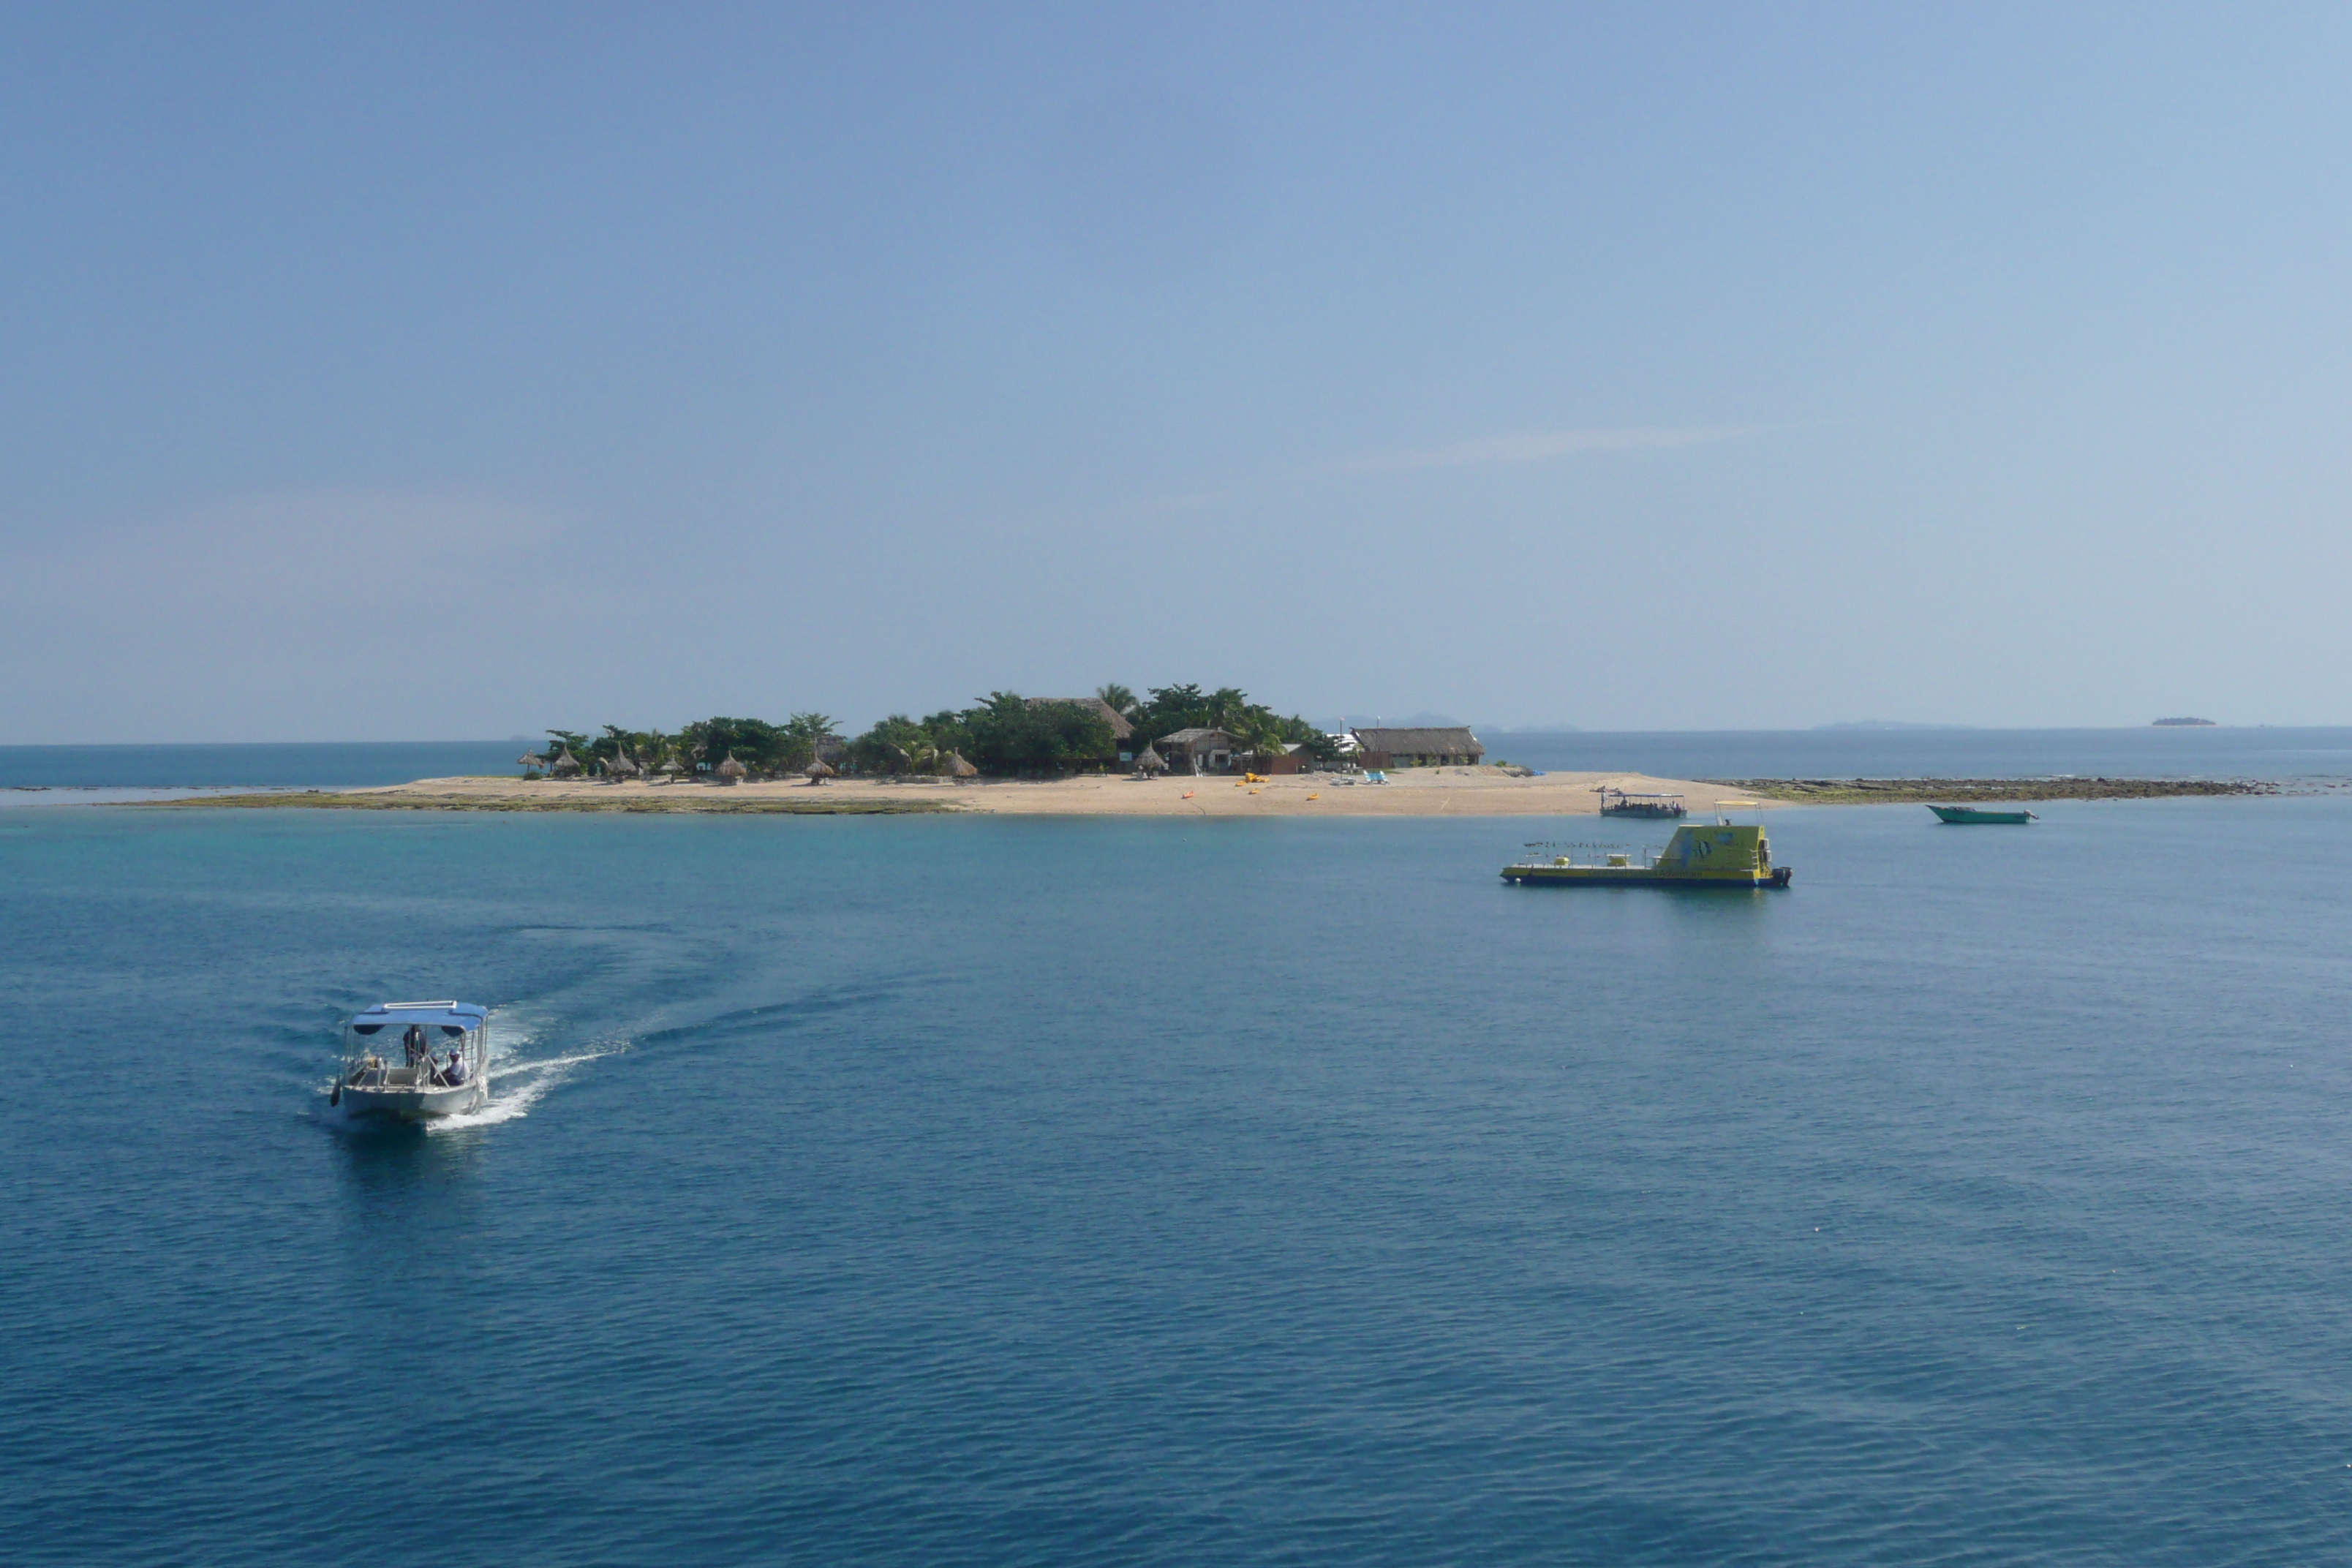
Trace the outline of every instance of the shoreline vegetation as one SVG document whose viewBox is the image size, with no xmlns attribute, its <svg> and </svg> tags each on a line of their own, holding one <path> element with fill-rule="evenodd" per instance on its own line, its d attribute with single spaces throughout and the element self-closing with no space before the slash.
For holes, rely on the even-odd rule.
<svg viewBox="0 0 2352 1568">
<path fill-rule="evenodd" d="M 661 776 L 749 784 L 790 777 L 1051 779 L 1125 770 L 1148 753 L 1145 766 L 1171 767 L 1148 749 L 1154 739 L 1212 730 L 1226 738 L 1235 756 L 1265 764 L 1337 763 L 1342 743 L 1300 716 L 1278 714 L 1238 689 L 1177 685 L 1137 692 L 1113 682 L 1085 697 L 1031 697 L 998 689 L 964 709 L 941 710 L 919 720 L 903 713 L 887 715 L 854 738 L 839 732 L 840 721 L 820 711 L 795 712 L 782 722 L 719 716 L 691 722 L 676 733 L 605 724 L 598 733 L 549 729 L 551 745 L 517 759 L 526 780 L 600 777 L 625 781 Z"/>
</svg>

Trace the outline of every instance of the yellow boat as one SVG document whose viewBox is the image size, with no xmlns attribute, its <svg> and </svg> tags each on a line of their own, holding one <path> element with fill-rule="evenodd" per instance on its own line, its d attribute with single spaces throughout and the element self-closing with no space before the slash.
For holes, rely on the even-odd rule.
<svg viewBox="0 0 2352 1568">
<path fill-rule="evenodd" d="M 1638 861 L 1633 853 L 1598 847 L 1581 858 L 1572 851 L 1534 858 L 1507 866 L 1500 873 L 1506 880 L 1521 885 L 1643 886 L 1717 889 L 1786 889 L 1790 883 L 1792 868 L 1772 864 L 1769 842 L 1760 825 L 1736 825 L 1720 816 L 1713 824 L 1681 826 L 1663 851 L 1644 852 Z"/>
</svg>

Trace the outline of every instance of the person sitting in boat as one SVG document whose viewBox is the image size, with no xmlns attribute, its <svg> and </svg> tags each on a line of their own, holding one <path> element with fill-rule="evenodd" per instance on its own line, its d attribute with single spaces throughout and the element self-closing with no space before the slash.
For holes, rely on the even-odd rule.
<svg viewBox="0 0 2352 1568">
<path fill-rule="evenodd" d="M 463 1084 L 466 1076 L 462 1055 L 458 1049 L 453 1048 L 449 1053 L 449 1061 L 445 1076 L 446 1083 L 453 1088 Z"/>
</svg>

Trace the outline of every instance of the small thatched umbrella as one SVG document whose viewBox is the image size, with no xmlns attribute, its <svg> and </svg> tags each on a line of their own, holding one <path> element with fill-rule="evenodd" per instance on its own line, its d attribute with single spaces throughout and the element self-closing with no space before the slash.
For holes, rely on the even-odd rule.
<svg viewBox="0 0 2352 1568">
<path fill-rule="evenodd" d="M 721 763 L 714 771 L 723 783 L 730 784 L 739 784 L 748 776 L 749 770 L 744 763 L 735 758 L 730 748 Z"/>
<path fill-rule="evenodd" d="M 582 773 L 582 764 L 570 753 L 567 742 L 562 746 L 558 755 L 549 770 L 553 776 L 560 777 L 574 776 Z"/>
<path fill-rule="evenodd" d="M 676 782 L 677 777 L 684 772 L 683 765 L 673 756 L 662 764 L 658 771 L 665 774 L 670 775 L 671 782 Z"/>
<path fill-rule="evenodd" d="M 1167 773 L 1167 764 L 1153 747 L 1148 745 L 1136 760 L 1136 766 L 1139 775 L 1149 775 Z"/>
<path fill-rule="evenodd" d="M 979 771 L 975 766 L 961 757 L 958 751 L 950 750 L 947 754 L 942 769 L 950 777 L 957 779 L 967 779 L 978 776 Z"/>
<path fill-rule="evenodd" d="M 821 784 L 825 779 L 835 776 L 835 771 L 820 757 L 815 757 L 803 771 L 812 785 Z"/>
<path fill-rule="evenodd" d="M 616 746 L 616 755 L 606 766 L 607 775 L 616 781 L 625 778 L 643 778 L 645 772 L 643 766 L 630 757 L 625 746 Z"/>
</svg>

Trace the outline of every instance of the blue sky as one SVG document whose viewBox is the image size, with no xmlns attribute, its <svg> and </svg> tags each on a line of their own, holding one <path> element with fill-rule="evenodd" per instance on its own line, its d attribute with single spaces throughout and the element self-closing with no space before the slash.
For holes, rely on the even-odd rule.
<svg viewBox="0 0 2352 1568">
<path fill-rule="evenodd" d="M 379 6 L 289 6 L 15 7 L 0 26 L 0 741 L 437 738 L 819 708 L 856 722 L 980 694 L 1202 680 L 1313 713 L 1443 710 L 1496 724 L 1770 728 L 1873 717 L 1993 724 L 2128 724 L 2179 711 L 2243 722 L 2352 722 L 2341 599 L 2351 574 L 2351 11 L 2136 7 Z"/>
</svg>

